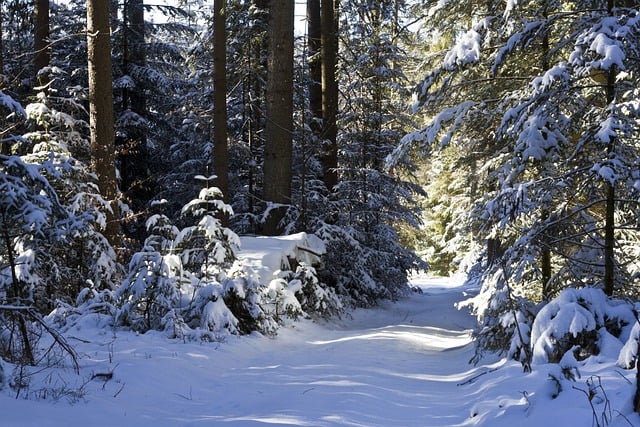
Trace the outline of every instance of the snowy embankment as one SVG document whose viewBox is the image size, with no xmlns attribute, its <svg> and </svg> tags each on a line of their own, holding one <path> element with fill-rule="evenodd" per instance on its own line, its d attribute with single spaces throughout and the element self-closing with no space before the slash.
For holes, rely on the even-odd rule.
<svg viewBox="0 0 640 427">
<path fill-rule="evenodd" d="M 591 426 L 594 410 L 602 423 L 602 413 L 616 426 L 640 424 L 640 418 L 631 411 L 633 372 L 620 370 L 612 363 L 589 362 L 580 367 L 581 377 L 574 382 L 563 381 L 560 394 L 548 374 L 560 375 L 556 365 L 535 366 L 532 374 L 523 374 L 519 364 L 500 360 L 475 367 L 467 364 L 473 353 L 470 332 L 475 319 L 454 307 L 470 290 L 464 288 L 460 280 L 417 277 L 413 283 L 424 290 L 396 303 L 386 303 L 376 309 L 355 311 L 351 316 L 321 324 L 305 320 L 282 328 L 275 339 L 258 335 L 231 337 L 222 343 L 204 343 L 169 340 L 159 332 L 140 335 L 124 331 L 100 330 L 86 323 L 67 334 L 81 356 L 80 376 L 68 368 L 54 368 L 23 380 L 30 382 L 15 400 L 8 389 L 0 393 L 1 425 L 21 427 L 116 426 L 120 427 L 297 425 L 302 426 L 537 426 L 542 425 Z M 594 384 L 594 398 L 587 399 L 588 379 Z M 250 258 L 257 262 L 261 257 L 258 244 Z M 21 398 L 27 393 L 32 400 Z"/>
</svg>

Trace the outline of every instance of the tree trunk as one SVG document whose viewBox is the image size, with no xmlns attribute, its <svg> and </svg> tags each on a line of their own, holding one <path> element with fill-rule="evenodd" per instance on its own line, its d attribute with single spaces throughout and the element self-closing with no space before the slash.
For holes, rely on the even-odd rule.
<svg viewBox="0 0 640 427">
<path fill-rule="evenodd" d="M 604 244 L 604 279 L 603 277 L 604 292 L 611 297 L 615 288 L 615 191 L 615 183 L 611 181 L 606 181 L 605 186 L 606 195 L 605 224 L 604 229 L 605 233 Z M 617 67 L 613 64 L 607 73 L 606 94 L 607 103 L 610 104 L 615 100 L 616 81 Z M 607 155 L 610 159 L 615 151 L 616 142 L 615 137 L 611 137 L 607 149 Z M 609 16 L 613 16 L 614 0 L 608 0 L 608 12 Z"/>
<path fill-rule="evenodd" d="M 213 168 L 216 175 L 215 185 L 222 191 L 224 201 L 229 203 L 228 172 L 227 106 L 226 101 L 227 90 L 226 67 L 226 33 L 225 0 L 214 0 L 214 39 L 213 43 L 214 65 L 214 97 L 213 101 L 214 107 L 214 141 Z"/>
<path fill-rule="evenodd" d="M 36 74 L 45 67 L 49 66 L 50 62 L 50 55 L 49 38 L 50 30 L 49 19 L 50 15 L 49 10 L 50 5 L 48 0 L 35 0 L 34 9 L 34 64 L 35 80 L 37 84 L 41 85 L 46 84 L 46 78 L 42 79 Z"/>
<path fill-rule="evenodd" d="M 308 32 L 307 36 L 308 44 L 308 62 L 310 78 L 308 87 L 309 95 L 309 108 L 311 115 L 310 121 L 312 133 L 316 136 L 320 136 L 320 132 L 322 128 L 322 78 L 321 41 L 321 15 L 320 0 L 307 0 L 307 18 Z"/>
<path fill-rule="evenodd" d="M 338 106 L 338 86 L 336 80 L 336 68 L 338 44 L 337 37 L 336 5 L 338 0 L 322 0 L 321 20 L 322 24 L 322 74 L 323 130 L 322 135 L 323 139 L 322 150 L 320 157 L 323 168 L 324 184 L 331 192 L 338 181 L 337 168 L 337 126 L 336 121 Z"/>
<path fill-rule="evenodd" d="M 121 105 L 123 112 L 130 111 L 143 118 L 147 117 L 147 106 L 145 90 L 145 82 L 140 71 L 146 67 L 145 17 L 143 0 L 127 0 L 124 4 L 122 30 L 123 53 L 122 58 L 122 68 L 127 75 L 131 76 L 135 83 L 134 88 L 123 88 Z M 151 196 L 151 192 L 147 167 L 148 157 L 146 131 L 145 126 L 130 126 L 125 129 L 125 137 L 116 139 L 117 152 L 120 168 L 120 187 L 125 198 L 134 213 L 143 212 Z M 145 237 L 144 217 L 135 215 L 134 220 L 126 222 L 126 234 L 142 241 Z"/>
<path fill-rule="evenodd" d="M 542 297 L 543 301 L 549 301 L 552 297 L 550 288 L 553 272 L 551 256 L 551 251 L 548 242 L 551 240 L 549 234 L 545 232 L 542 236 L 541 249 L 541 265 Z M 542 70 L 547 70 L 550 68 L 549 59 L 550 45 L 549 34 L 545 33 L 542 40 L 542 58 L 541 60 Z M 542 16 L 544 20 L 548 20 L 548 0 L 544 0 L 542 11 Z M 544 208 L 541 216 L 544 223 L 549 217 L 549 212 Z"/>
<path fill-rule="evenodd" d="M 118 196 L 115 167 L 114 127 L 113 106 L 112 77 L 111 48 L 109 20 L 109 2 L 102 0 L 87 0 L 87 39 L 91 141 L 92 157 L 92 168 L 97 177 L 99 190 L 102 196 L 110 203 L 111 209 L 107 216 L 107 224 L 104 232 L 105 236 L 114 248 L 119 248 L 121 243 L 119 217 Z"/>
<path fill-rule="evenodd" d="M 636 358 L 636 388 L 633 400 L 634 410 L 635 412 L 640 414 L 640 358 Z M 640 347 L 640 343 L 638 346 Z"/>
<path fill-rule="evenodd" d="M 264 227 L 264 232 L 269 235 L 280 234 L 283 230 L 280 223 L 286 211 L 286 207 L 291 201 L 292 155 L 293 107 L 293 46 L 294 24 L 294 0 L 271 0 L 270 6 L 268 60 L 268 74 L 267 79 L 266 106 L 267 120 L 265 130 L 264 165 L 264 178 L 263 195 L 266 202 L 276 205 L 267 217 Z"/>
<path fill-rule="evenodd" d="M 3 30 L 3 4 L 0 0 L 0 90 L 4 90 L 4 61 L 3 38 L 2 34 Z M 5 155 L 10 155 L 9 143 L 2 140 L 4 136 L 4 131 L 0 135 L 0 154 Z M 5 130 L 5 121 L 4 117 L 0 117 L 0 127 Z"/>
<path fill-rule="evenodd" d="M 124 71 L 130 75 L 134 73 L 134 69 L 146 66 L 145 18 L 143 4 L 143 0 L 128 0 L 126 3 L 125 31 L 126 31 L 124 38 L 125 48 L 125 54 L 123 55 L 124 65 Z M 146 100 L 144 92 L 138 81 L 136 87 L 132 90 L 125 89 L 123 95 L 123 109 L 130 108 L 135 114 L 144 115 L 146 112 Z"/>
<path fill-rule="evenodd" d="M 4 26 L 3 19 L 3 2 L 0 1 L 0 76 L 4 76 L 4 51 L 3 34 L 2 36 Z M 0 89 L 2 89 L 4 85 L 3 79 L 0 77 Z"/>
</svg>

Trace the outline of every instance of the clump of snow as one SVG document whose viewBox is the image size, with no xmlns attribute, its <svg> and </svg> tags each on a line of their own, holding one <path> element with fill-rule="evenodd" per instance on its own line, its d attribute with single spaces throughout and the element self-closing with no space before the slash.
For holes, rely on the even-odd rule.
<svg viewBox="0 0 640 427">
<path fill-rule="evenodd" d="M 454 70 L 454 69 L 467 64 L 476 62 L 480 59 L 481 53 L 481 47 L 482 35 L 474 29 L 471 29 L 459 37 L 454 46 L 445 56 L 443 64 L 443 68 L 447 70 Z"/>
</svg>

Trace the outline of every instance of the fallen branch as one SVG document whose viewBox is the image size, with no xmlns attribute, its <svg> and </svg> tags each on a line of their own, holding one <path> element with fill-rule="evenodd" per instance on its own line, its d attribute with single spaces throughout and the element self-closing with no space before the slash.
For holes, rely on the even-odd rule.
<svg viewBox="0 0 640 427">
<path fill-rule="evenodd" d="M 465 385 L 473 383 L 480 377 L 486 374 L 497 371 L 500 368 L 492 368 L 494 369 L 490 369 L 472 377 L 464 382 L 458 383 L 455 385 L 460 386 Z"/>
</svg>

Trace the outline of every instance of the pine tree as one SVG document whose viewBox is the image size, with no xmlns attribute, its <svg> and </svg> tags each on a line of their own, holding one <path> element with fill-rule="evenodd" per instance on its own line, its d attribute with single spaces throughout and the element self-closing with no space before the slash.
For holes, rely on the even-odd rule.
<svg viewBox="0 0 640 427">
<path fill-rule="evenodd" d="M 614 8 L 611 2 L 595 2 L 593 10 L 578 2 L 547 2 L 508 3 L 505 9 L 492 8 L 470 25 L 418 87 L 419 105 L 440 109 L 422 131 L 408 136 L 395 154 L 398 160 L 414 142 L 426 146 L 454 144 L 458 147 L 481 154 L 475 161 L 483 175 L 482 187 L 489 190 L 471 218 L 480 238 L 499 243 L 502 249 L 495 258 L 487 251 L 484 261 L 484 302 L 478 307 L 484 321 L 479 340 L 481 346 L 492 346 L 498 342 L 505 351 L 513 337 L 510 355 L 531 363 L 521 349 L 526 349 L 528 337 L 515 335 L 525 334 L 535 315 L 531 303 L 552 298 L 564 287 L 601 286 L 608 294 L 631 292 L 638 265 L 614 247 L 638 239 L 637 232 L 627 227 L 637 209 L 637 189 L 633 161 L 638 155 L 638 147 L 631 136 L 637 131 L 637 109 L 629 108 L 637 78 L 629 62 L 638 39 L 638 10 L 631 8 Z M 491 341 L 507 329 L 511 331 L 497 341 Z"/>
</svg>

